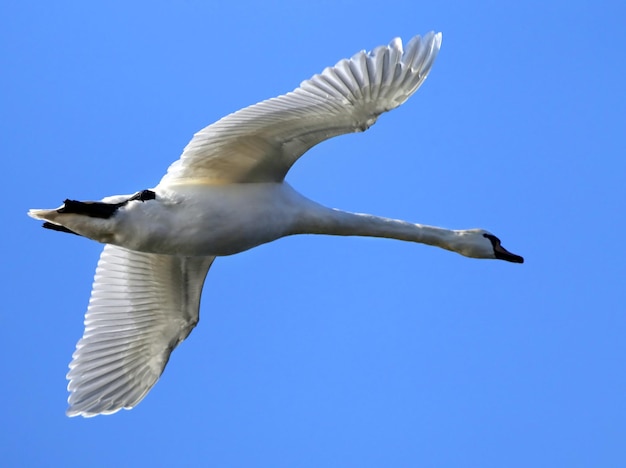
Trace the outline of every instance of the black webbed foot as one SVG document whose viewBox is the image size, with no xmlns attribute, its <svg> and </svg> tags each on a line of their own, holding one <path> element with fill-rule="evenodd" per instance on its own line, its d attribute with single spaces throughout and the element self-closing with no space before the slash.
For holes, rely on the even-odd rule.
<svg viewBox="0 0 626 468">
<path fill-rule="evenodd" d="M 143 191 L 139 192 L 129 199 L 128 201 L 138 200 L 143 202 L 156 199 L 156 194 L 154 191 L 148 190 L 141 190 Z"/>
<path fill-rule="evenodd" d="M 111 217 L 119 207 L 123 206 L 127 202 L 116 203 L 90 202 L 84 202 L 66 199 L 62 208 L 58 209 L 58 213 L 77 214 L 97 218 L 107 219 Z"/>
<path fill-rule="evenodd" d="M 63 226 L 59 225 L 49 222 L 44 222 L 42 226 L 44 228 L 56 231 L 78 235 L 77 233 Z"/>
<path fill-rule="evenodd" d="M 141 201 L 143 202 L 156 199 L 156 195 L 155 192 L 148 190 L 144 190 L 134 195 L 123 202 L 113 203 L 98 202 L 92 201 L 84 202 L 66 199 L 63 207 L 57 210 L 59 213 L 78 214 L 96 218 L 107 219 L 111 217 L 119 208 L 131 201 Z"/>
</svg>

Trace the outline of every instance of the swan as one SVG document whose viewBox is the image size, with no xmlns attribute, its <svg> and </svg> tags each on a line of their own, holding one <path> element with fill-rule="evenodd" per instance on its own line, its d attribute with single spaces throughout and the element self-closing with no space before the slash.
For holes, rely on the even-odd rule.
<svg viewBox="0 0 626 468">
<path fill-rule="evenodd" d="M 453 230 L 327 208 L 301 195 L 283 180 L 292 165 L 311 147 L 329 138 L 346 133 L 365 131 L 385 112 L 398 107 L 414 93 L 426 79 L 441 46 L 442 34 L 432 32 L 409 40 L 404 49 L 400 38 L 369 52 L 361 51 L 303 82 L 296 90 L 232 113 L 196 133 L 156 187 L 128 195 L 111 196 L 98 201 L 66 200 L 58 209 L 32 209 L 27 214 L 43 222 L 45 228 L 82 236 L 105 244 L 96 271 L 82 338 L 78 342 L 68 371 L 68 415 L 89 417 L 135 407 L 159 379 L 173 349 L 187 337 L 198 321 L 201 292 L 208 271 L 216 257 L 235 254 L 285 236 L 303 233 L 391 238 L 431 245 L 471 257 L 523 263 L 523 258 L 506 250 L 495 235 L 482 229 Z"/>
</svg>

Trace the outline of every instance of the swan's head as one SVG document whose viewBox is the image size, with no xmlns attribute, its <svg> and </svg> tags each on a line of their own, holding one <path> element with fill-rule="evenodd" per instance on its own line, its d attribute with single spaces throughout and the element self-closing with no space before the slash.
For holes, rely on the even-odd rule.
<svg viewBox="0 0 626 468">
<path fill-rule="evenodd" d="M 458 240 L 458 252 L 467 257 L 489 259 L 497 259 L 504 260 L 515 263 L 524 263 L 523 257 L 514 254 L 510 252 L 503 247 L 499 238 L 489 232 L 482 229 L 472 229 L 459 232 L 460 236 Z"/>
</svg>

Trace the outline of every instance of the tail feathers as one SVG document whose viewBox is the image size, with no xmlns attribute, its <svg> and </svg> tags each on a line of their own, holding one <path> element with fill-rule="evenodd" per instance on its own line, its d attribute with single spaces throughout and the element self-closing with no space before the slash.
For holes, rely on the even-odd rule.
<svg viewBox="0 0 626 468">
<path fill-rule="evenodd" d="M 73 215 L 86 216 L 92 218 L 108 219 L 122 206 L 124 206 L 129 200 L 117 203 L 109 203 L 93 201 L 84 202 L 75 200 L 66 199 L 61 207 L 49 210 L 45 209 L 33 209 L 29 210 L 28 215 L 34 218 L 50 222 L 58 225 L 60 219 L 63 219 L 64 215 Z"/>
<path fill-rule="evenodd" d="M 31 217 L 35 219 L 47 221 L 53 221 L 53 217 L 54 219 L 58 213 L 58 210 L 62 208 L 61 206 L 57 209 L 30 209 L 27 214 Z"/>
<path fill-rule="evenodd" d="M 114 235 L 114 229 L 116 222 L 113 218 L 118 209 L 133 201 L 145 202 L 156 199 L 156 193 L 151 190 L 144 190 L 132 195 L 125 195 L 108 197 L 103 201 L 81 201 L 66 199 L 63 205 L 55 209 L 32 209 L 28 211 L 28 215 L 33 218 L 44 221 L 43 227 L 47 229 L 84 236 L 102 243 L 110 243 Z"/>
<path fill-rule="evenodd" d="M 28 215 L 33 218 L 44 221 L 42 227 L 48 229 L 72 234 L 79 235 L 79 234 L 64 226 L 58 223 L 60 219 L 59 214 L 63 208 L 63 206 L 56 209 L 49 210 L 45 209 L 32 209 L 28 211 Z"/>
</svg>

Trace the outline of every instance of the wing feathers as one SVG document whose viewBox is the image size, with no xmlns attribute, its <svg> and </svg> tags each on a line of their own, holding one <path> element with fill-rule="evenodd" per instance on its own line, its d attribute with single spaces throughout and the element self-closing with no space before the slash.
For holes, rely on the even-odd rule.
<svg viewBox="0 0 626 468">
<path fill-rule="evenodd" d="M 189 258 L 133 252 L 107 244 L 102 254 L 96 272 L 93 290 L 85 320 L 85 333 L 78 343 L 68 374 L 69 406 L 67 414 L 89 416 L 112 413 L 122 408 L 131 408 L 143 398 L 161 375 L 171 352 L 189 333 L 197 322 L 201 288 L 214 257 L 197 257 Z"/>
<path fill-rule="evenodd" d="M 429 33 L 422 38 L 417 36 L 410 41 L 403 52 L 401 39 L 395 39 L 387 46 L 379 46 L 369 53 L 361 51 L 348 60 L 344 60 L 301 83 L 299 88 L 287 94 L 267 100 L 229 115 L 198 132 L 184 150 L 180 159 L 170 166 L 160 185 L 171 185 L 193 183 L 215 184 L 245 182 L 280 182 L 297 159 L 314 145 L 331 137 L 346 133 L 365 130 L 374 123 L 379 115 L 400 105 L 422 84 L 428 74 L 441 45 L 441 34 Z"/>
<path fill-rule="evenodd" d="M 312 146 L 334 136 L 365 130 L 375 122 L 379 115 L 400 105 L 414 93 L 427 77 L 441 45 L 441 34 L 430 33 L 412 38 L 403 51 L 401 39 L 394 39 L 388 46 L 379 46 L 369 53 L 362 51 L 303 82 L 293 91 L 246 108 L 227 116 L 197 133 L 184 150 L 180 159 L 170 166 L 160 185 L 199 183 L 211 184 L 249 182 L 280 182 L 294 163 Z M 85 331 L 78 343 L 67 373 L 69 394 L 67 415 L 93 416 L 131 408 L 143 398 L 160 377 L 173 349 L 186 338 L 197 323 L 200 297 L 205 277 L 213 261 L 214 257 L 181 257 L 141 253 L 106 245 L 98 263 L 92 293 L 85 319 Z"/>
</svg>

